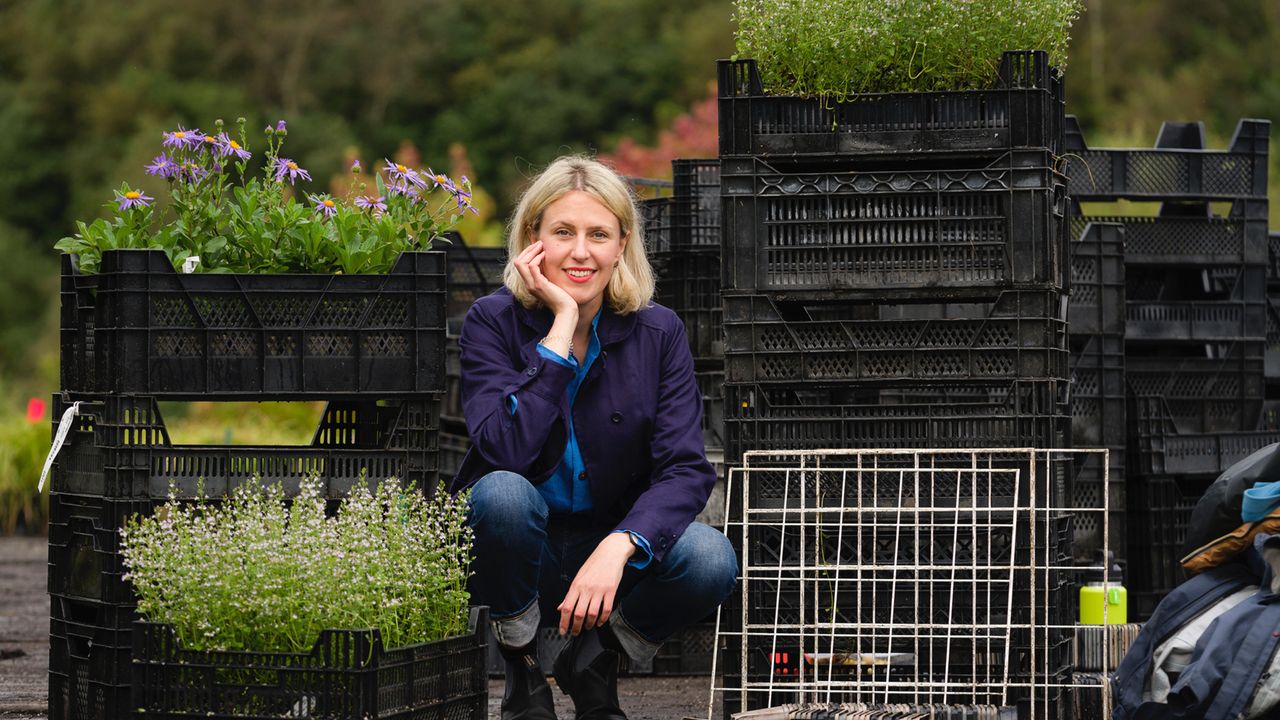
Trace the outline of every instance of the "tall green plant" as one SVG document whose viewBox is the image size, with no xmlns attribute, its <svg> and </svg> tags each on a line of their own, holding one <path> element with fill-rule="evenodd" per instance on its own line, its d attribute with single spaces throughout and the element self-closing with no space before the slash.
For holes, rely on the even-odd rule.
<svg viewBox="0 0 1280 720">
<path fill-rule="evenodd" d="M 736 46 L 739 57 L 757 59 L 765 92 L 792 95 L 838 97 L 853 93 L 942 90 L 984 88 L 994 85 L 1001 53 L 1008 50 L 1046 49 L 1053 63 L 1064 69 L 1071 25 L 1083 9 L 1080 0 L 839 0 L 831 3 L 808 0 L 735 0 L 734 17 L 738 25 Z"/>
</svg>

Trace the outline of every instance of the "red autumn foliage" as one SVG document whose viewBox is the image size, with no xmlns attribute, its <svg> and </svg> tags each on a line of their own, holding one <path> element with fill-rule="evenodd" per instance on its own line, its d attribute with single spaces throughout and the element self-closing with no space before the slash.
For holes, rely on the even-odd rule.
<svg viewBox="0 0 1280 720">
<path fill-rule="evenodd" d="M 671 178 L 671 160 L 683 158 L 705 158 L 716 157 L 718 153 L 718 117 L 716 87 L 711 85 L 709 96 L 692 107 L 689 112 L 678 116 L 673 120 L 670 127 L 660 131 L 654 147 L 641 146 L 628 136 L 621 139 L 612 153 L 600 153 L 599 159 L 615 168 L 619 173 L 627 176 L 655 178 Z"/>
</svg>

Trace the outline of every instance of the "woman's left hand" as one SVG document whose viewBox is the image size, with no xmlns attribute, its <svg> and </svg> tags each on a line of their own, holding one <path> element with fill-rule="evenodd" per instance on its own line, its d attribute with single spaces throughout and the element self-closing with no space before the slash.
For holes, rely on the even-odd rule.
<svg viewBox="0 0 1280 720">
<path fill-rule="evenodd" d="M 617 590 L 627 563 L 635 549 L 629 533 L 615 531 L 604 538 L 582 566 L 576 575 L 564 599 L 557 609 L 560 613 L 559 629 L 561 634 L 577 635 L 584 630 L 602 626 L 611 615 Z"/>
</svg>

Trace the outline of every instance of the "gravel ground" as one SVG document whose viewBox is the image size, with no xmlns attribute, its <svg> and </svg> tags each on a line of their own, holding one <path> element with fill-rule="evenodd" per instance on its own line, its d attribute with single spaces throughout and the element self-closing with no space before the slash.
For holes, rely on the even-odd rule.
<svg viewBox="0 0 1280 720">
<path fill-rule="evenodd" d="M 49 658 L 49 600 L 46 592 L 47 574 L 47 547 L 45 538 L 0 537 L 0 720 L 32 720 L 47 717 L 47 674 Z M 619 685 L 620 702 L 631 720 L 680 720 L 687 717 L 706 718 L 711 677 L 651 677 L 623 678 Z M 499 679 L 490 682 L 489 717 L 497 719 L 504 683 Z M 573 717 L 572 705 L 567 695 L 555 690 L 557 715 L 566 720 Z M 719 703 L 714 716 L 720 717 Z"/>
</svg>

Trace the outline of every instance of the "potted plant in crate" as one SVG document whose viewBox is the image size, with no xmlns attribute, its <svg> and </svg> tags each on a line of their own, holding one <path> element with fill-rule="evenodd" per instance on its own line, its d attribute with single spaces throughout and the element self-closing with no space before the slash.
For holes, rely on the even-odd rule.
<svg viewBox="0 0 1280 720">
<path fill-rule="evenodd" d="M 472 206 L 469 182 L 387 161 L 371 183 L 364 181 L 360 166 L 346 198 L 314 193 L 295 199 L 294 184 L 311 176 L 282 150 L 287 131 L 284 121 L 266 129 L 266 144 L 259 159 L 251 154 L 242 118 L 231 137 L 219 121 L 211 134 L 182 128 L 164 134 L 163 150 L 145 170 L 168 181 L 169 203 L 163 207 L 142 191 L 125 184 L 116 191 L 114 218 L 77 223 L 77 233 L 56 243 L 64 253 L 62 297 L 63 389 L 86 392 L 123 392 L 166 396 L 222 395 L 331 396 L 336 393 L 437 392 L 443 390 L 444 254 L 424 252 Z M 250 166 L 260 161 L 261 177 Z"/>
<path fill-rule="evenodd" d="M 151 516 L 133 519 L 122 532 L 122 554 L 138 599 L 139 622 L 134 625 L 133 707 L 150 717 L 279 717 L 350 718 L 449 717 L 483 719 L 487 710 L 485 609 L 468 607 L 467 581 L 471 547 L 465 496 L 451 497 L 441 489 L 429 498 L 392 480 L 382 482 L 374 493 L 358 486 L 330 517 L 318 482 L 304 482 L 301 495 L 287 503 L 280 486 L 243 485 L 222 503 L 171 501 Z"/>
<path fill-rule="evenodd" d="M 1055 147 L 1062 132 L 1062 90 L 1057 71 L 1065 68 L 1069 28 L 1083 7 L 1080 0 L 931 0 L 927 2 L 886 2 L 882 0 L 853 0 L 836 3 L 808 3 L 785 0 L 735 0 L 737 57 L 719 63 L 720 154 L 792 157 L 843 155 L 889 155 L 925 152 L 982 152 L 1019 147 Z"/>
</svg>

